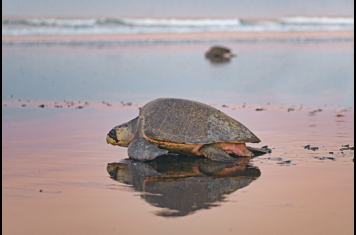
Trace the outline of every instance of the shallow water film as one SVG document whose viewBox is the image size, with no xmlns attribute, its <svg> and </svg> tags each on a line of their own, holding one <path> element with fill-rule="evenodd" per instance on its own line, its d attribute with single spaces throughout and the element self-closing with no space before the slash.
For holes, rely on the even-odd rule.
<svg viewBox="0 0 356 235">
<path fill-rule="evenodd" d="M 177 156 L 160 157 L 155 161 L 145 163 L 128 160 L 126 149 L 105 144 L 105 136 L 112 126 L 127 121 L 138 114 L 138 108 L 134 104 L 117 110 L 86 108 L 81 109 L 37 108 L 24 107 L 16 108 L 3 107 L 3 166 L 2 173 L 3 193 L 3 233 L 8 234 L 46 234 L 81 233 L 94 234 L 105 232 L 132 234 L 146 233 L 151 234 L 180 233 L 197 234 L 235 234 L 239 232 L 258 234 L 272 233 L 277 234 L 333 234 L 337 233 L 348 234 L 353 233 L 354 191 L 353 109 L 342 107 L 337 108 L 309 109 L 305 107 L 291 111 L 292 107 L 266 105 L 258 106 L 238 105 L 227 107 L 216 105 L 219 109 L 248 126 L 263 141 L 259 144 L 248 144 L 254 147 L 267 146 L 273 152 L 250 159 L 241 157 L 233 164 L 212 162 L 205 158 Z"/>
<path fill-rule="evenodd" d="M 22 37 L 3 35 L 2 76 L 2 233 L 7 234 L 180 234 L 274 234 L 279 235 L 354 234 L 354 44 L 349 32 L 322 32 L 233 33 L 216 40 L 216 34 L 173 33 L 159 34 L 73 36 L 33 35 Z M 170 154 L 151 161 L 141 162 L 128 159 L 127 148 L 108 145 L 105 140 L 108 133 L 113 127 L 137 117 L 140 109 L 149 101 L 161 97 L 182 98 L 195 100 L 215 107 L 245 125 L 262 141 L 257 144 L 247 143 L 248 147 L 264 149 L 267 153 L 250 158 L 233 156 L 237 160 L 232 163 L 213 162 L 202 157 L 192 157 Z M 206 52 L 215 44 L 224 44 L 236 56 L 206 58 Z"/>
</svg>

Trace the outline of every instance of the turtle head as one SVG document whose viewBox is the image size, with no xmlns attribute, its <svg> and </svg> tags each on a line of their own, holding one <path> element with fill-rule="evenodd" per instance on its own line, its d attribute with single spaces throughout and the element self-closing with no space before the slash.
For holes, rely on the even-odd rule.
<svg viewBox="0 0 356 235">
<path fill-rule="evenodd" d="M 106 140 L 108 144 L 117 145 L 125 147 L 127 147 L 134 137 L 136 130 L 137 121 L 138 117 L 126 123 L 119 125 L 115 127 L 107 134 L 106 139 Z"/>
</svg>

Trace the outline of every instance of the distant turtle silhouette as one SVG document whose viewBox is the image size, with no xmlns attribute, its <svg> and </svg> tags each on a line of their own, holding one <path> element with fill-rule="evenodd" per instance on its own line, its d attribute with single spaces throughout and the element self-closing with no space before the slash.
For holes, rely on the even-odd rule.
<svg viewBox="0 0 356 235">
<path fill-rule="evenodd" d="M 231 53 L 231 50 L 227 48 L 220 46 L 212 46 L 209 51 L 205 53 L 205 57 L 211 61 L 212 62 L 218 63 L 221 62 L 229 62 L 232 57 L 235 57 L 235 55 Z"/>
</svg>

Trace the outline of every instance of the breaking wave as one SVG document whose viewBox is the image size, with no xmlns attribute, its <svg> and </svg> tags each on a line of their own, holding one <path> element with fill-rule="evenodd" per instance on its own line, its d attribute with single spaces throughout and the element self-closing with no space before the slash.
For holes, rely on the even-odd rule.
<svg viewBox="0 0 356 235">
<path fill-rule="evenodd" d="M 80 18 L 76 19 L 56 18 L 9 19 L 2 19 L 2 35 L 46 35 L 57 34 L 61 35 L 66 34 L 118 34 L 141 33 L 160 33 L 171 32 L 175 33 L 186 32 L 241 31 L 304 31 L 333 30 L 354 30 L 354 18 L 348 17 L 339 18 L 335 17 L 287 17 L 275 20 L 254 22 L 237 18 L 221 19 L 173 19 L 133 18 Z"/>
</svg>

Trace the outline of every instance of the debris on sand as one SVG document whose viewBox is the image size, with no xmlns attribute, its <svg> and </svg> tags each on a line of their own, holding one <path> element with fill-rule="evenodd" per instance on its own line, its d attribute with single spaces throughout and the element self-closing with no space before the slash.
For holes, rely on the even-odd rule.
<svg viewBox="0 0 356 235">
<path fill-rule="evenodd" d="M 354 147 L 350 147 L 350 145 L 348 144 L 340 146 L 343 147 L 339 150 L 341 151 L 348 150 L 354 150 Z"/>
<path fill-rule="evenodd" d="M 311 116 L 316 116 L 314 115 L 318 112 L 322 112 L 324 110 L 320 109 L 315 109 L 317 110 L 314 110 L 308 114 Z"/>
<path fill-rule="evenodd" d="M 319 147 L 311 147 L 310 145 L 306 145 L 305 147 L 304 145 L 304 149 L 315 151 L 319 149 Z"/>
<path fill-rule="evenodd" d="M 330 160 L 335 161 L 335 158 L 331 157 L 315 157 L 315 159 L 322 160 Z"/>
<path fill-rule="evenodd" d="M 291 160 L 284 160 L 286 161 L 279 162 L 276 164 L 284 165 L 291 164 Z"/>
</svg>

